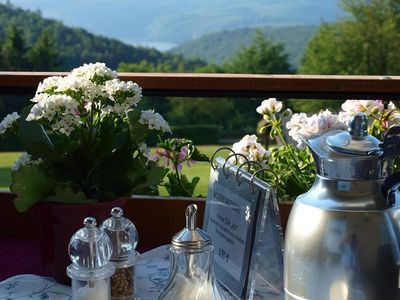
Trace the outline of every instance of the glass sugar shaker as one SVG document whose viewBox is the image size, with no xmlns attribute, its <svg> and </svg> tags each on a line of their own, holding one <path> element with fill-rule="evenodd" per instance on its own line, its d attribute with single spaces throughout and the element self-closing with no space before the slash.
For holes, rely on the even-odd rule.
<svg viewBox="0 0 400 300">
<path fill-rule="evenodd" d="M 138 233 L 133 223 L 128 219 L 123 216 L 123 210 L 119 207 L 114 207 L 111 211 L 111 217 L 104 221 L 100 226 L 101 230 L 108 235 L 112 243 L 113 253 L 110 260 L 114 263 L 116 270 L 111 280 L 111 293 L 112 299 L 136 299 L 136 285 L 134 279 L 135 277 L 136 263 L 139 257 L 139 253 L 135 250 L 138 242 Z"/>
<path fill-rule="evenodd" d="M 170 248 L 171 270 L 167 286 L 159 297 L 159 299 L 188 300 L 186 299 L 197 300 L 224 299 L 217 287 L 215 280 L 212 266 L 213 258 L 213 246 L 209 237 L 204 231 L 196 227 L 197 206 L 193 204 L 187 207 L 186 212 L 186 228 L 185 228 L 173 236 Z"/>
<path fill-rule="evenodd" d="M 96 218 L 88 217 L 83 221 L 84 227 L 78 230 L 71 238 L 69 243 L 68 252 L 72 263 L 67 268 L 67 275 L 71 278 L 72 284 L 72 300 L 106 300 L 111 299 L 111 290 L 110 279 L 116 269 L 113 264 L 109 262 L 112 251 L 111 242 L 108 236 L 97 227 Z"/>
</svg>

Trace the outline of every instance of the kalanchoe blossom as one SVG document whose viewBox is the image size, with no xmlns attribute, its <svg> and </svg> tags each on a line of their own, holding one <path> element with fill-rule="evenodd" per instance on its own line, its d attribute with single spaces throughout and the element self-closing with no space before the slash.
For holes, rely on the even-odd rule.
<svg viewBox="0 0 400 300">
<path fill-rule="evenodd" d="M 19 114 L 15 112 L 12 113 L 7 115 L 0 123 L 0 134 L 4 133 L 6 131 L 14 125 L 16 121 L 20 118 Z"/>
<path fill-rule="evenodd" d="M 16 171 L 20 169 L 20 168 L 24 166 L 39 165 L 41 162 L 42 164 L 42 159 L 40 158 L 36 160 L 32 160 L 32 156 L 26 152 L 23 152 L 19 158 L 15 161 L 11 168 L 13 170 L 11 171 Z"/>
<path fill-rule="evenodd" d="M 320 112 L 319 114 L 315 114 L 309 117 L 304 113 L 297 114 L 297 113 L 292 116 L 290 120 L 286 123 L 286 127 L 289 131 L 289 135 L 298 143 L 297 146 L 299 148 L 304 148 L 304 143 L 302 139 L 308 139 L 333 129 L 342 129 L 345 127 L 343 123 L 339 121 L 338 115 L 332 114 L 329 110 L 325 110 Z"/>
<path fill-rule="evenodd" d="M 83 66 L 76 68 L 71 71 L 71 75 L 78 77 L 82 77 L 89 80 L 93 82 L 98 82 L 96 81 L 100 80 L 100 83 L 104 81 L 117 78 L 117 73 L 109 68 L 103 63 L 91 63 L 89 64 L 84 64 Z"/>
<path fill-rule="evenodd" d="M 108 113 L 113 112 L 121 115 L 133 108 L 137 106 L 142 96 L 141 92 L 141 88 L 135 83 L 131 81 L 125 82 L 118 79 L 114 79 L 105 82 L 105 90 L 109 99 L 115 103 L 111 105 L 106 106 L 103 112 Z"/>
<path fill-rule="evenodd" d="M 57 131 L 63 134 L 68 135 L 79 125 L 82 123 L 77 103 L 73 98 L 65 95 L 56 95 L 38 94 L 32 101 L 37 103 L 32 108 L 26 119 L 28 121 L 41 121 L 49 124 L 54 131 Z"/>
<path fill-rule="evenodd" d="M 258 162 L 265 163 L 268 159 L 270 152 L 264 148 L 261 144 L 257 142 L 257 136 L 253 134 L 254 135 L 246 135 L 238 142 L 233 144 L 232 149 L 234 153 L 241 154 L 248 158 L 248 160 L 253 160 Z M 245 159 L 239 155 L 237 157 L 239 163 L 244 163 Z M 236 160 L 235 158 L 231 158 L 232 161 Z"/>
<path fill-rule="evenodd" d="M 52 76 L 46 78 L 41 82 L 39 84 L 36 93 L 36 95 L 40 93 L 51 93 L 58 89 L 59 86 L 63 84 L 61 83 L 64 79 L 64 77 L 60 76 Z M 35 98 L 34 97 L 31 101 L 35 100 Z"/>
<path fill-rule="evenodd" d="M 171 129 L 169 125 L 165 120 L 159 113 L 155 113 L 154 110 L 146 110 L 141 112 L 141 116 L 139 120 L 140 123 L 147 126 L 149 130 L 157 130 L 163 132 L 167 132 L 171 133 Z"/>
<path fill-rule="evenodd" d="M 120 95 L 125 93 L 129 95 L 129 97 L 124 97 L 124 95 L 122 95 L 123 98 L 127 98 L 127 101 L 131 101 L 134 103 L 131 105 L 137 105 L 141 98 L 141 93 L 142 91 L 140 87 L 135 83 L 131 81 L 127 81 L 127 82 L 119 80 L 120 79 L 112 79 L 114 80 L 110 80 L 105 83 L 105 89 L 109 96 L 112 101 L 118 102 L 121 100 L 118 98 L 122 96 Z"/>
<path fill-rule="evenodd" d="M 282 108 L 282 102 L 279 101 L 275 98 L 268 98 L 270 99 L 263 100 L 261 104 L 256 110 L 259 114 L 264 115 L 271 113 L 275 113 L 280 111 Z"/>
</svg>

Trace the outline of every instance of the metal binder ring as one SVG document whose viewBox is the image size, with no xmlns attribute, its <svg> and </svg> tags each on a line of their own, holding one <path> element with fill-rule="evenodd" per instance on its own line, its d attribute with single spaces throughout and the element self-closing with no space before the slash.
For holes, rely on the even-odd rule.
<svg viewBox="0 0 400 300">
<path fill-rule="evenodd" d="M 240 186 L 241 182 L 239 174 L 239 172 L 244 165 L 248 165 L 248 172 L 250 172 L 250 168 L 251 164 L 254 164 L 258 166 L 262 169 L 263 167 L 259 162 L 252 160 L 250 161 L 246 161 L 239 165 L 237 170 L 236 171 L 235 175 L 238 186 Z M 258 169 L 257 173 L 259 171 Z"/>
<path fill-rule="evenodd" d="M 226 173 L 226 169 L 225 168 L 226 164 L 230 158 L 234 156 L 236 158 L 235 163 L 235 165 L 238 161 L 238 157 L 236 156 L 241 156 L 243 158 L 247 161 L 248 161 L 247 157 L 244 155 L 239 153 L 235 153 L 230 155 L 225 159 L 225 161 L 222 167 L 222 168 L 225 178 L 228 178 L 229 175 Z"/>
<path fill-rule="evenodd" d="M 254 181 L 257 176 L 258 173 L 263 172 L 262 176 L 263 174 L 264 176 L 264 171 L 265 171 L 269 172 L 273 174 L 277 181 L 279 181 L 279 177 L 278 176 L 274 171 L 269 168 L 266 167 L 258 170 L 253 173 L 251 178 L 250 181 L 249 187 L 252 194 L 254 194 L 256 190 L 254 187 Z"/>
<path fill-rule="evenodd" d="M 211 161 L 211 166 L 214 171 L 216 168 L 216 167 L 213 162 L 214 162 L 215 155 L 220 151 L 223 150 L 228 150 L 232 152 L 234 154 L 236 154 L 231 148 L 227 147 L 222 147 L 218 149 L 213 153 L 213 154 L 210 161 Z"/>
</svg>

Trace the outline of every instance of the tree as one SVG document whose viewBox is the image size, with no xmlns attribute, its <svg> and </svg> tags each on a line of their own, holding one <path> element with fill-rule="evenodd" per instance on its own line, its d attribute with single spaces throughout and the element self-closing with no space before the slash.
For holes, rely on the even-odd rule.
<svg viewBox="0 0 400 300">
<path fill-rule="evenodd" d="M 27 54 L 27 58 L 31 66 L 32 70 L 39 71 L 54 71 L 59 70 L 61 65 L 59 60 L 58 53 L 54 46 L 54 42 L 50 34 L 47 30 L 43 30 L 36 41 L 34 45 L 29 50 Z"/>
<path fill-rule="evenodd" d="M 23 39 L 22 34 L 18 27 L 15 24 L 11 24 L 6 31 L 6 36 L 0 50 L 1 54 L 1 66 L 3 70 L 28 70 L 29 66 L 26 59 L 26 50 L 25 43 Z"/>
<path fill-rule="evenodd" d="M 347 16 L 335 23 L 322 25 L 307 47 L 299 69 L 299 73 L 318 74 L 341 74 L 378 75 L 383 74 L 388 75 L 400 73 L 400 54 L 398 50 L 400 46 L 400 0 L 342 0 L 341 5 Z"/>
<path fill-rule="evenodd" d="M 196 68 L 195 73 L 225 73 L 226 71 L 223 67 L 215 63 L 210 63 L 206 65 Z"/>
<path fill-rule="evenodd" d="M 284 46 L 281 44 L 275 44 L 266 40 L 261 30 L 257 30 L 255 36 L 251 45 L 243 48 L 236 53 L 232 58 L 225 62 L 224 67 L 227 72 L 234 73 L 268 74 L 282 74 L 291 73 L 290 66 L 288 59 L 288 55 L 284 50 Z"/>
</svg>

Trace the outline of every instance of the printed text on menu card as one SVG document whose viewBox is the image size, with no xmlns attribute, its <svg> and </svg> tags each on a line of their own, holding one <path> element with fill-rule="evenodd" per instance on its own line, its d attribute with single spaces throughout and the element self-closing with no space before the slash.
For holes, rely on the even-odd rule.
<svg viewBox="0 0 400 300">
<path fill-rule="evenodd" d="M 213 207 L 209 213 L 209 219 L 207 231 L 212 237 L 215 247 L 214 262 L 218 264 L 230 274 L 234 278 L 239 281 L 241 280 L 246 247 L 246 238 L 251 217 L 250 208 L 247 201 L 223 186 L 214 186 L 213 193 Z"/>
</svg>

